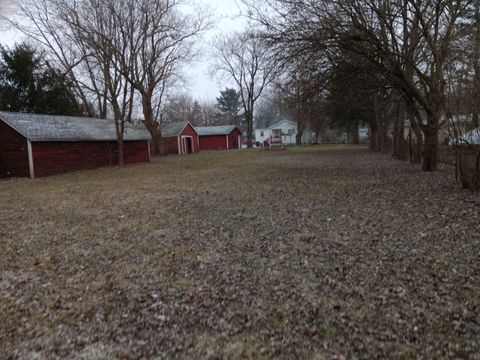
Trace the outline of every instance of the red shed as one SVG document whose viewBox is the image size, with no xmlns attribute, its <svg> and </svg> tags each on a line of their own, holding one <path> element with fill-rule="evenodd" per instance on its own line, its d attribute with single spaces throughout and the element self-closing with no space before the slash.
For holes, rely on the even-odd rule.
<svg viewBox="0 0 480 360">
<path fill-rule="evenodd" d="M 199 146 L 199 138 L 197 132 L 190 122 L 185 121 L 183 122 L 168 123 L 162 125 L 162 135 L 164 139 L 167 150 L 169 154 L 178 154 L 180 155 L 198 153 L 200 149 Z"/>
<path fill-rule="evenodd" d="M 228 125 L 224 126 L 216 126 L 196 127 L 200 140 L 199 144 L 201 150 L 220 150 L 237 149 L 241 148 L 241 130 L 237 126 L 233 125 Z"/>
<path fill-rule="evenodd" d="M 0 112 L 0 177 L 29 177 L 43 176 L 72 171 L 90 169 L 118 164 L 118 149 L 115 128 L 113 121 L 89 118 Z M 145 129 L 126 128 L 124 138 L 124 162 L 128 164 L 140 162 L 146 162 L 150 161 L 149 134 Z"/>
</svg>

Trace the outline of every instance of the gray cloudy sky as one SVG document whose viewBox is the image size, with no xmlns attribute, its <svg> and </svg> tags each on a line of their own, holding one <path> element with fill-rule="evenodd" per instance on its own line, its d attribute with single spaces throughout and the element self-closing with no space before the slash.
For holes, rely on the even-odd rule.
<svg viewBox="0 0 480 360">
<path fill-rule="evenodd" d="M 219 18 L 215 28 L 208 32 L 204 37 L 205 48 L 207 49 L 208 43 L 217 35 L 234 31 L 241 31 L 245 26 L 246 20 L 240 16 L 240 11 L 241 5 L 240 0 L 198 0 L 199 3 L 208 5 L 212 8 L 212 12 Z M 191 70 L 187 72 L 192 84 L 190 92 L 193 96 L 199 100 L 211 100 L 218 96 L 220 90 L 228 86 L 233 87 L 233 84 L 224 83 L 219 84 L 214 80 L 209 78 L 208 72 L 209 64 L 208 54 L 206 51 L 202 60 L 193 65 Z"/>
<path fill-rule="evenodd" d="M 207 32 L 202 39 L 204 44 L 202 54 L 204 54 L 202 59 L 194 63 L 186 70 L 186 74 L 191 84 L 190 88 L 185 89 L 185 92 L 190 93 L 197 99 L 201 101 L 206 100 L 214 100 L 219 93 L 219 91 L 227 86 L 234 86 L 231 84 L 225 83 L 219 84 L 214 80 L 210 79 L 208 73 L 209 66 L 208 51 L 208 42 L 218 34 L 227 33 L 233 31 L 241 31 L 245 26 L 245 19 L 239 16 L 239 7 L 241 5 L 239 0 L 196 0 L 199 4 L 206 5 L 210 7 L 214 15 L 218 20 L 214 29 Z M 22 35 L 11 29 L 5 28 L 4 24 L 0 26 L 0 43 L 6 45 L 10 46 L 22 40 Z M 3 4 L 8 1 L 0 0 L 0 11 L 5 11 Z"/>
</svg>

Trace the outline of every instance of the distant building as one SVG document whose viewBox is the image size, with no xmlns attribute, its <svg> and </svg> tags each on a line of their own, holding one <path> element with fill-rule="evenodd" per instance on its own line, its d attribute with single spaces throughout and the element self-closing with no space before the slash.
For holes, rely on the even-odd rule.
<svg viewBox="0 0 480 360">
<path fill-rule="evenodd" d="M 449 145 L 460 145 L 458 146 L 467 145 L 480 145 L 480 128 L 476 128 L 454 139 L 450 140 Z"/>
<path fill-rule="evenodd" d="M 283 120 L 267 128 L 259 129 L 255 129 L 255 141 L 257 147 L 268 147 L 286 145 L 296 145 L 296 137 L 298 129 L 297 127 L 297 123 L 289 120 Z M 307 128 L 302 132 L 302 144 L 306 145 L 315 143 L 315 133 L 311 129 Z"/>
<path fill-rule="evenodd" d="M 196 127 L 195 129 L 199 136 L 199 144 L 200 150 L 223 150 L 236 149 L 241 148 L 241 132 L 240 128 L 234 125 L 225 125 L 223 126 L 214 126 Z"/>
<path fill-rule="evenodd" d="M 164 123 L 161 128 L 162 132 L 162 136 L 165 142 L 166 150 L 168 154 L 177 154 L 182 155 L 198 153 L 200 151 L 199 142 L 199 137 L 197 132 L 190 122 L 186 121 L 181 122 L 167 123 Z"/>
</svg>

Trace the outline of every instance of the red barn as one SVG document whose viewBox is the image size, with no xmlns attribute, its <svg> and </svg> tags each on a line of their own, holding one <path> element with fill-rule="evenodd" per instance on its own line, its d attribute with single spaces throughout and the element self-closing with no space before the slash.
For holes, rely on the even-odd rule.
<svg viewBox="0 0 480 360">
<path fill-rule="evenodd" d="M 43 176 L 78 170 L 91 169 L 118 164 L 118 150 L 115 127 L 112 121 L 88 118 L 17 113 L 0 112 L 0 177 L 32 177 Z M 149 138 L 149 133 L 143 129 L 126 128 L 124 138 L 124 162 L 128 164 L 140 162 L 146 162 L 150 161 Z"/>
<path fill-rule="evenodd" d="M 199 146 L 199 138 L 197 132 L 190 122 L 185 121 L 183 122 L 168 123 L 162 125 L 162 135 L 164 139 L 166 148 L 169 154 L 178 154 L 180 155 L 198 153 L 200 149 Z"/>
<path fill-rule="evenodd" d="M 225 126 L 216 126 L 196 127 L 200 140 L 200 150 L 220 150 L 237 149 L 241 148 L 241 130 L 237 126 L 233 125 L 229 125 Z"/>
</svg>

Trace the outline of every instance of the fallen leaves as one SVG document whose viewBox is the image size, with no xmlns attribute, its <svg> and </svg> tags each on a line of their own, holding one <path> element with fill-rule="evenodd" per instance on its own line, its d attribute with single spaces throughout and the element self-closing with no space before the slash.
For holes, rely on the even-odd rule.
<svg viewBox="0 0 480 360">
<path fill-rule="evenodd" d="M 295 358 L 476 357 L 480 351 L 480 215 L 474 196 L 455 187 L 447 170 L 426 176 L 415 167 L 363 149 L 310 149 L 300 152 L 212 152 L 190 157 L 166 157 L 148 165 L 116 170 L 101 170 L 41 179 L 0 182 L 0 194 L 9 206 L 0 209 L 0 357 L 134 358 Z"/>
</svg>

